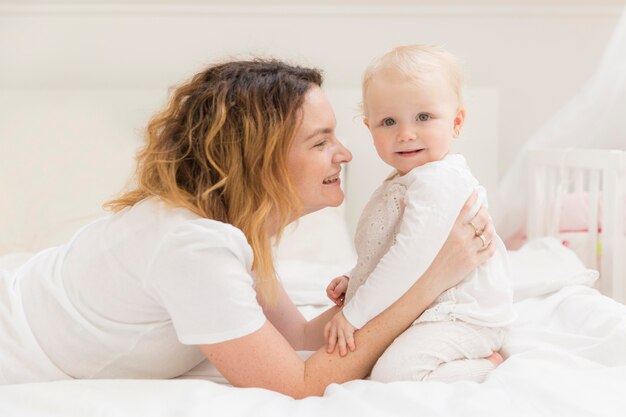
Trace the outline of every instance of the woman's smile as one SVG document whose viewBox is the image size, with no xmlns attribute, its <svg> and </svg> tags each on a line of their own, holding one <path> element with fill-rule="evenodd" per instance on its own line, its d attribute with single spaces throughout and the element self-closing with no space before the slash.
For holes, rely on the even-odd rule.
<svg viewBox="0 0 626 417">
<path fill-rule="evenodd" d="M 323 184 L 326 185 L 340 185 L 341 181 L 339 177 L 340 176 L 340 172 L 338 172 L 338 173 L 334 175 L 323 180 Z"/>
</svg>

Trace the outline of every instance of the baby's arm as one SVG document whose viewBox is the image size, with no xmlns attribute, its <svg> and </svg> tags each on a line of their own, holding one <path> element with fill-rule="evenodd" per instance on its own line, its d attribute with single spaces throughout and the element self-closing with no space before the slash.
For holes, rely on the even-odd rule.
<svg viewBox="0 0 626 417">
<path fill-rule="evenodd" d="M 328 353 L 332 353 L 337 345 L 339 348 L 340 356 L 344 356 L 348 353 L 346 349 L 355 350 L 354 333 L 355 329 L 346 319 L 340 310 L 332 319 L 327 322 L 324 328 L 324 339 L 328 341 L 327 346 Z M 333 279 L 327 288 L 327 296 L 338 306 L 342 306 L 345 299 L 345 294 L 348 287 L 349 276 L 343 275 Z"/>
<path fill-rule="evenodd" d="M 343 308 L 343 314 L 349 323 L 358 329 L 389 306 L 410 287 L 417 277 L 421 276 L 428 267 L 445 241 L 462 206 L 475 187 L 473 182 L 461 176 L 455 171 L 441 167 L 423 171 L 408 188 L 406 196 L 406 205 L 395 243 L 383 257 L 363 285 L 359 287 L 354 296 Z M 476 205 L 474 214 L 480 206 Z"/>
</svg>

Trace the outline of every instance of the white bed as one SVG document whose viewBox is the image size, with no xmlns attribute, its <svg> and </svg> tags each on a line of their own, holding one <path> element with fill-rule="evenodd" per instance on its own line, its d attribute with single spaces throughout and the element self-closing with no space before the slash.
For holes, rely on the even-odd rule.
<svg viewBox="0 0 626 417">
<path fill-rule="evenodd" d="M 503 352 L 507 359 L 483 384 L 460 382 L 455 384 L 408 382 L 385 384 L 369 381 L 354 381 L 329 387 L 323 397 L 296 401 L 282 395 L 262 389 L 241 389 L 228 386 L 212 367 L 203 364 L 185 378 L 173 380 L 82 380 L 0 386 L 0 416 L 84 416 L 89 415 L 142 416 L 247 416 L 251 415 L 270 416 L 386 415 L 489 416 L 593 416 L 612 417 L 623 416 L 626 409 L 626 307 L 600 294 L 590 287 L 598 274 L 585 268 L 577 257 L 557 240 L 547 238 L 533 241 L 510 255 L 515 274 L 516 300 L 515 307 L 521 317 L 513 327 Z M 281 269 L 286 285 L 306 314 L 310 315 L 324 307 L 323 287 L 326 281 L 319 277 L 327 271 L 331 276 L 338 265 L 291 260 L 283 262 Z"/>
<path fill-rule="evenodd" d="M 406 382 L 383 384 L 366 380 L 330 386 L 323 397 L 296 401 L 282 395 L 261 389 L 239 389 L 228 386 L 208 364 L 199 367 L 185 377 L 174 380 L 81 380 L 0 386 L 0 416 L 77 416 L 96 415 L 135 416 L 246 416 L 251 415 L 286 416 L 368 415 L 503 416 L 623 416 L 626 412 L 626 307 L 593 289 L 598 273 L 586 268 L 574 252 L 562 246 L 556 238 L 533 239 L 521 249 L 510 253 L 515 289 L 515 306 L 521 317 L 513 327 L 503 352 L 507 359 L 483 384 L 463 382 L 453 384 Z M 97 206 L 124 183 L 137 142 L 134 130 L 140 127 L 162 97 L 161 92 L 85 92 L 29 94 L 22 92 L 0 97 L 0 109 L 16 116 L 6 118 L 15 122 L 0 125 L 0 137 L 14 138 L 0 155 L 0 178 L 21 178 L 2 185 L 0 228 L 0 271 L 14 268 L 34 250 L 64 240 L 78 225 L 100 214 Z M 278 253 L 280 274 L 286 287 L 306 316 L 311 316 L 329 305 L 323 292 L 328 280 L 349 268 L 355 257 L 349 234 L 360 202 L 367 198 L 366 186 L 375 186 L 381 178 L 358 178 L 355 173 L 367 163 L 355 142 L 364 138 L 354 137 L 347 143 L 356 153 L 352 171 L 347 174 L 347 207 L 324 210 L 302 219 L 298 228 L 287 233 Z M 478 123 L 467 134 L 477 140 L 495 140 L 493 125 Z M 488 91 L 475 91 L 482 112 L 495 113 L 495 96 Z M 345 101 L 354 96 L 352 91 L 334 92 L 336 110 L 355 108 Z M 346 138 L 354 133 L 345 125 L 352 121 L 353 113 L 337 115 Z M 485 161 L 481 181 L 488 183 L 496 165 L 492 159 Z M 64 129 L 52 144 L 44 132 L 59 132 L 54 127 L 75 121 L 70 129 Z M 36 149 L 41 154 L 36 165 L 29 163 Z"/>
</svg>

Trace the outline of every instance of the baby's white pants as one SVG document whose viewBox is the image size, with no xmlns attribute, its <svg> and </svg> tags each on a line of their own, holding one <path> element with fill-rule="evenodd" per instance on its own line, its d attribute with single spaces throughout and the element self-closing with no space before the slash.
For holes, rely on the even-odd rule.
<svg viewBox="0 0 626 417">
<path fill-rule="evenodd" d="M 485 358 L 501 348 L 505 332 L 505 328 L 493 328 L 474 325 L 459 321 L 447 321 L 445 322 L 420 322 L 410 327 L 391 344 L 375 364 L 371 374 L 371 380 L 386 382 L 407 380 L 416 381 L 438 381 L 451 382 L 463 380 L 482 382 L 494 367 L 493 363 Z"/>
</svg>

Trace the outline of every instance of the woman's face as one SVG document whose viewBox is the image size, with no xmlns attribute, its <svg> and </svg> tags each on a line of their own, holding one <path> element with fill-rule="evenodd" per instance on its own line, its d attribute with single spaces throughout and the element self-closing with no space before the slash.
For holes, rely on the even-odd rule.
<svg viewBox="0 0 626 417">
<path fill-rule="evenodd" d="M 329 206 L 338 206 L 343 202 L 344 194 L 340 186 L 339 176 L 341 169 L 341 164 L 349 162 L 352 156 L 349 150 L 343 146 L 335 134 L 336 121 L 334 112 L 327 97 L 318 86 L 314 86 L 307 92 L 302 109 L 302 119 L 288 155 L 288 168 L 303 203 L 304 215 Z"/>
</svg>

